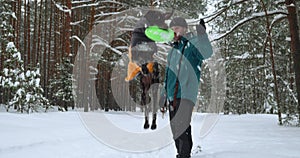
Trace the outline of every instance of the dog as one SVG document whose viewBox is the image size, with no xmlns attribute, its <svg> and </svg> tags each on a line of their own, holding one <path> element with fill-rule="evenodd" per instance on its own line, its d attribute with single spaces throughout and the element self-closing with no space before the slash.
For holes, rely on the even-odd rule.
<svg viewBox="0 0 300 158">
<path fill-rule="evenodd" d="M 158 63 L 154 61 L 153 55 L 157 52 L 157 46 L 155 42 L 148 38 L 145 34 L 145 30 L 150 26 L 158 26 L 159 28 L 168 29 L 168 25 L 164 22 L 172 16 L 173 12 L 162 13 L 161 11 L 155 10 L 150 10 L 137 22 L 132 34 L 131 42 L 129 48 L 129 63 L 127 69 L 127 76 L 124 80 L 129 81 L 136 79 L 140 81 L 140 88 L 142 89 L 141 100 L 141 105 L 145 107 L 144 113 L 145 117 L 144 129 L 148 129 L 150 127 L 149 122 L 149 114 L 152 110 L 152 120 L 151 129 L 153 130 L 157 128 L 156 119 L 157 115 L 158 103 L 158 96 L 159 74 L 159 68 Z M 150 98 L 148 94 L 151 87 L 152 94 L 152 105 L 149 106 Z"/>
</svg>

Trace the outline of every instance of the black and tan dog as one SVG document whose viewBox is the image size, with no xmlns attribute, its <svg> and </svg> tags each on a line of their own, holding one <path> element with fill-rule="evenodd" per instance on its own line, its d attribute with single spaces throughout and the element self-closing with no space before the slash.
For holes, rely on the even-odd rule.
<svg viewBox="0 0 300 158">
<path fill-rule="evenodd" d="M 130 81 L 136 79 L 140 79 L 140 86 L 142 90 L 141 99 L 141 105 L 145 106 L 145 121 L 144 128 L 147 129 L 149 128 L 149 113 L 152 109 L 153 118 L 152 116 L 152 122 L 151 129 L 156 129 L 156 112 L 158 108 L 158 98 L 157 94 L 158 90 L 159 76 L 158 63 L 154 61 L 153 55 L 157 52 L 157 46 L 155 42 L 150 39 L 146 36 L 145 31 L 149 26 L 157 26 L 164 29 L 167 29 L 167 24 L 164 22 L 171 17 L 173 13 L 162 13 L 161 11 L 153 10 L 149 10 L 137 23 L 134 29 L 132 34 L 131 43 L 129 49 L 129 61 L 127 73 L 126 81 Z M 151 86 L 152 92 L 152 105 L 151 109 L 147 105 L 150 99 L 147 94 L 150 88 Z"/>
</svg>

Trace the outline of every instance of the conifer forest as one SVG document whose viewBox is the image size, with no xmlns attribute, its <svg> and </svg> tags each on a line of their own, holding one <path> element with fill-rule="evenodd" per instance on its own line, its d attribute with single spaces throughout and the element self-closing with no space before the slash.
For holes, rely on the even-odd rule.
<svg viewBox="0 0 300 158">
<path fill-rule="evenodd" d="M 143 14 L 145 9 L 158 9 L 164 12 L 170 12 L 175 11 L 173 16 L 182 15 L 186 18 L 191 31 L 201 18 L 206 22 L 207 32 L 213 46 L 214 55 L 209 59 L 205 61 L 201 68 L 201 81 L 199 89 L 198 100 L 195 110 L 199 112 L 214 112 L 228 114 L 278 114 L 278 125 L 300 125 L 300 29 L 300 2 L 296 0 L 173 0 L 30 0 L 0 0 L 0 105 L 5 107 L 8 112 L 13 111 L 28 113 L 39 111 L 46 112 L 50 109 L 57 108 L 65 111 L 81 107 L 85 112 L 98 110 L 135 111 L 140 101 L 140 91 L 137 80 L 130 83 L 124 81 L 128 59 L 127 54 L 131 37 L 132 27 Z M 164 69 L 168 47 L 164 44 L 159 44 L 159 51 L 154 57 L 160 64 L 161 84 L 164 77 Z M 123 98 L 121 101 L 115 98 Z"/>
</svg>

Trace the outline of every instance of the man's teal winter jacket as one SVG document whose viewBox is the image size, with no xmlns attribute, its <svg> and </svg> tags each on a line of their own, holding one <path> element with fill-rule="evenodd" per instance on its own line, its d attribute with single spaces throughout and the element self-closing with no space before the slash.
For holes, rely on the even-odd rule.
<svg viewBox="0 0 300 158">
<path fill-rule="evenodd" d="M 174 95 L 176 82 L 178 81 L 179 85 L 178 88 L 178 92 L 176 98 L 181 99 L 187 99 L 194 102 L 196 105 L 199 84 L 201 71 L 201 66 L 203 61 L 211 56 L 213 52 L 211 44 L 206 33 L 199 36 L 188 35 L 187 37 L 182 37 L 180 41 L 176 43 L 168 54 L 167 60 L 166 75 L 164 85 L 165 83 L 165 89 L 167 93 L 167 98 L 170 102 L 174 100 Z"/>
</svg>

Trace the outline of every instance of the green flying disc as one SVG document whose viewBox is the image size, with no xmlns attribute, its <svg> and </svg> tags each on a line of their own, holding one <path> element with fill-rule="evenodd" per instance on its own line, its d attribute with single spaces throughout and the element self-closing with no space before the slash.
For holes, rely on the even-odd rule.
<svg viewBox="0 0 300 158">
<path fill-rule="evenodd" d="M 168 42 L 172 40 L 173 40 L 174 36 L 174 31 L 170 29 L 162 29 L 157 26 L 152 26 L 148 27 L 145 31 L 146 36 L 150 39 L 156 42 Z"/>
</svg>

